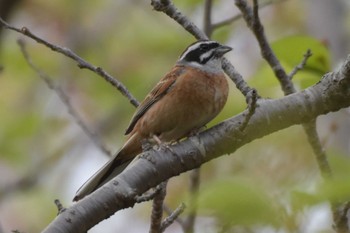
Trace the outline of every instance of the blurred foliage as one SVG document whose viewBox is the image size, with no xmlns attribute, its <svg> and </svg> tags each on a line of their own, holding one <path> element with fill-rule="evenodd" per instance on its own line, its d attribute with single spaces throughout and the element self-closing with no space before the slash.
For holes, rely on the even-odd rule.
<svg viewBox="0 0 350 233">
<path fill-rule="evenodd" d="M 78 187 L 95 171 L 90 167 L 107 159 L 96 148 L 77 125 L 55 93 L 47 87 L 27 65 L 16 43 L 17 38 L 21 36 L 11 31 L 5 30 L 1 39 L 0 62 L 0 118 L 0 191 L 28 175 L 35 181 L 33 187 L 20 187 L 12 195 L 0 196 L 0 230 L 9 231 L 15 229 L 25 232 L 40 232 L 54 217 L 57 212 L 52 200 L 58 198 L 67 206 Z M 301 127 L 294 126 L 250 143 L 229 157 L 223 157 L 202 166 L 199 215 L 215 219 L 213 230 L 242 226 L 258 233 L 262 226 L 294 232 L 299 232 L 310 207 L 321 204 L 327 200 L 348 200 L 350 188 L 347 181 L 349 177 L 349 159 L 345 156 L 348 151 L 332 144 L 327 148 L 335 179 L 331 181 L 321 182 L 316 162 Z M 123 83 L 137 99 L 141 100 L 174 63 L 185 47 L 194 41 L 193 37 L 165 15 L 152 10 L 149 2 L 135 1 L 61 1 L 30 0 L 22 2 L 12 16 L 11 24 L 19 27 L 26 26 L 34 33 L 53 43 L 69 48 L 91 63 L 104 69 Z M 69 96 L 72 104 L 86 124 L 98 134 L 107 147 L 113 151 L 117 150 L 125 139 L 123 133 L 135 109 L 116 89 L 92 72 L 79 69 L 73 61 L 25 38 L 29 53 L 34 63 L 54 80 Z M 313 37 L 306 29 L 306 1 L 298 0 L 276 4 L 262 9 L 261 14 L 269 38 L 273 38 L 272 48 L 288 73 L 300 63 L 307 49 L 311 49 L 313 54 L 304 70 L 298 72 L 293 80 L 299 88 L 303 89 L 317 82 L 325 72 L 330 71 L 331 56 L 326 39 Z M 283 96 L 278 82 L 270 69 L 261 58 L 252 36 L 241 19 L 231 25 L 220 28 L 213 33 L 213 38 L 223 43 L 233 45 L 234 51 L 229 55 L 238 71 L 245 70 L 251 71 L 247 77 L 250 85 L 256 88 L 261 96 L 273 98 Z M 171 208 L 176 208 L 181 201 L 188 200 L 188 174 L 169 180 L 167 203 Z M 228 101 L 222 113 L 207 126 L 209 127 L 240 112 L 246 108 L 245 98 L 237 91 L 234 84 L 230 80 L 230 93 Z M 189 1 L 174 1 L 175 5 L 195 22 L 202 26 L 203 1 L 193 0 Z M 234 4 L 222 1 L 215 1 L 213 17 L 217 23 L 238 13 L 229 11 Z M 144 220 L 146 230 L 149 220 L 149 205 L 137 216 Z M 325 130 L 324 138 L 334 138 L 336 133 L 322 126 Z M 33 210 L 36 214 L 30 215 L 24 210 Z M 128 227 L 134 224 L 126 221 Z M 349 137 L 347 132 L 342 138 Z"/>
<path fill-rule="evenodd" d="M 264 224 L 278 226 L 279 215 L 277 209 L 273 206 L 276 204 L 266 191 L 261 188 L 255 183 L 249 183 L 252 181 L 241 179 L 236 179 L 232 178 L 228 180 L 222 179 L 207 184 L 200 192 L 201 194 L 199 198 L 200 214 L 210 214 L 216 217 L 219 223 L 225 226 L 231 225 L 248 226 L 259 224 Z"/>
<path fill-rule="evenodd" d="M 298 72 L 293 78 L 293 83 L 300 89 L 304 89 L 317 83 L 324 74 L 330 71 L 330 52 L 324 43 L 310 36 L 290 36 L 274 41 L 271 45 L 273 50 L 278 59 L 280 60 L 281 64 L 285 69 L 287 73 L 291 72 L 294 68 L 300 64 L 306 51 L 310 48 L 312 56 L 308 59 L 304 68 Z M 283 95 L 283 94 L 280 88 L 278 80 L 274 77 L 273 72 L 266 62 L 264 62 L 254 76 L 251 78 L 250 82 L 251 86 L 266 87 L 259 93 L 266 97 L 277 97 Z"/>
</svg>

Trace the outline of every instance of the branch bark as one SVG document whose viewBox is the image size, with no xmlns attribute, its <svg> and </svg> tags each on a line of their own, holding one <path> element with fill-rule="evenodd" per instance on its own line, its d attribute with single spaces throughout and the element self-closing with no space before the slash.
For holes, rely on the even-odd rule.
<svg viewBox="0 0 350 233">
<path fill-rule="evenodd" d="M 339 110 L 350 106 L 350 55 L 338 71 L 326 74 L 319 83 L 303 91 L 274 100 L 260 100 L 253 116 L 243 132 L 240 130 L 240 126 L 244 121 L 247 110 L 201 133 L 197 136 L 188 138 L 180 143 L 171 146 L 171 150 L 160 151 L 152 150 L 145 152 L 128 168 L 118 176 L 92 194 L 68 208 L 55 219 L 43 232 L 48 233 L 73 233 L 85 232 L 99 222 L 109 217 L 121 209 L 132 207 L 136 202 L 137 196 L 166 180 L 181 173 L 194 169 L 211 160 L 230 153 L 252 141 L 282 129 L 309 121 L 320 115 Z"/>
</svg>

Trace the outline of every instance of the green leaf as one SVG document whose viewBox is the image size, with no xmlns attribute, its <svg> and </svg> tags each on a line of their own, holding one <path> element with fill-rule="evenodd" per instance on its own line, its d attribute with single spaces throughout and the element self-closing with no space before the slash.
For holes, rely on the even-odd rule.
<svg viewBox="0 0 350 233">
<path fill-rule="evenodd" d="M 274 201 L 267 195 L 263 189 L 259 188 L 256 184 L 252 184 L 244 180 L 239 180 L 232 179 L 228 180 L 224 180 L 215 182 L 206 186 L 205 189 L 200 192 L 199 203 L 199 210 L 205 214 L 215 215 L 224 225 L 242 225 L 269 224 L 274 225 L 278 224 L 279 215 L 277 211 L 274 207 Z"/>
<path fill-rule="evenodd" d="M 291 193 L 291 203 L 294 210 L 298 211 L 302 210 L 306 207 L 315 205 L 323 201 L 326 201 L 317 194 L 308 193 L 303 191 L 294 191 L 292 192 Z"/>
</svg>

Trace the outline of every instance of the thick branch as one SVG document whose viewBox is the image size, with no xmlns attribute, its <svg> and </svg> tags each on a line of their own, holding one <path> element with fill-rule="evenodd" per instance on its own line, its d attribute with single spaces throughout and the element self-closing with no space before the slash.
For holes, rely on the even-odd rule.
<svg viewBox="0 0 350 233">
<path fill-rule="evenodd" d="M 245 118 L 246 111 L 215 126 L 203 132 L 180 143 L 171 146 L 171 150 L 159 151 L 152 150 L 146 152 L 131 166 L 118 176 L 98 190 L 70 207 L 58 216 L 43 232 L 48 233 L 73 233 L 85 232 L 99 222 L 109 217 L 119 210 L 133 206 L 135 202 L 135 197 L 166 180 L 181 173 L 194 169 L 211 160 L 226 154 L 232 153 L 239 148 L 252 141 L 282 129 L 309 121 L 320 115 L 339 110 L 350 106 L 350 55 L 337 72 L 327 73 L 319 83 L 303 91 L 275 100 L 258 100 L 258 106 L 244 132 L 240 131 L 240 126 Z"/>
</svg>

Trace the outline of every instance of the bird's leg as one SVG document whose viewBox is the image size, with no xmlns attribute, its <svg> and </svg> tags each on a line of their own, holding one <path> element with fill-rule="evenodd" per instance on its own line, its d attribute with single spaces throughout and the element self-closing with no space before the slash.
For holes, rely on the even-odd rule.
<svg viewBox="0 0 350 233">
<path fill-rule="evenodd" d="M 159 146 L 163 144 L 164 144 L 159 138 L 157 135 L 153 134 L 152 137 L 152 138 Z"/>
<path fill-rule="evenodd" d="M 171 148 L 170 149 L 170 145 L 174 142 L 162 142 L 158 136 L 154 134 L 153 133 L 152 138 L 155 141 L 159 148 L 160 149 L 171 150 L 169 151 L 173 152 Z"/>
</svg>

